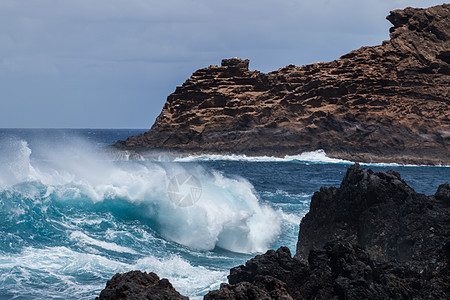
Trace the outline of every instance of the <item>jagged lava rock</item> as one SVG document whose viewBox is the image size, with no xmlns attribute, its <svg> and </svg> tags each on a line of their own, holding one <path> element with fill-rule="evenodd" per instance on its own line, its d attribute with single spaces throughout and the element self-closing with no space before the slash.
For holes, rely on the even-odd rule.
<svg viewBox="0 0 450 300">
<path fill-rule="evenodd" d="M 271 250 L 248 261 L 245 266 L 240 266 L 232 269 L 229 276 L 230 284 L 222 284 L 219 290 L 214 290 L 205 295 L 204 299 L 348 299 L 448 299 L 449 294 L 448 275 L 442 272 L 431 275 L 426 275 L 404 264 L 393 262 L 385 263 L 374 261 L 366 251 L 357 245 L 346 242 L 329 242 L 320 250 L 310 250 L 307 262 L 303 262 L 294 257 L 284 255 L 287 249 Z M 284 257 L 281 261 L 277 258 L 280 251 Z"/>
<path fill-rule="evenodd" d="M 149 273 L 138 271 L 132 271 L 122 274 L 118 273 L 112 277 L 112 279 L 108 281 L 105 288 L 96 299 L 101 300 L 139 300 L 143 299 L 154 300 L 163 300 L 167 299 L 178 300 L 188 300 L 189 298 L 178 293 L 167 279 L 161 279 L 154 273 Z"/>
<path fill-rule="evenodd" d="M 149 132 L 114 144 L 120 149 L 177 151 L 191 153 L 242 153 L 250 155 L 271 155 L 280 156 L 322 149 L 330 156 L 354 161 L 435 164 L 450 164 L 449 146 L 450 140 L 450 5 L 444 4 L 426 9 L 408 8 L 391 12 L 387 19 L 394 25 L 390 30 L 390 40 L 378 46 L 360 48 L 334 61 L 301 66 L 290 65 L 268 74 L 248 70 L 249 61 L 236 58 L 223 60 L 221 66 L 211 66 L 197 71 L 168 97 L 163 109 Z"/>
<path fill-rule="evenodd" d="M 328 241 L 336 240 L 354 243 L 368 251 L 372 258 L 378 261 L 388 261 L 394 259 L 401 262 L 414 262 L 424 268 L 433 269 L 443 268 L 444 254 L 443 248 L 450 233 L 450 187 L 448 183 L 440 185 L 435 195 L 427 196 L 417 193 L 402 180 L 398 172 L 393 171 L 374 173 L 369 169 L 364 169 L 356 164 L 349 168 L 339 188 L 322 188 L 313 195 L 310 206 L 310 210 L 301 221 L 299 237 L 296 254 L 298 258 L 307 259 L 309 251 L 314 248 L 322 248 Z"/>
<path fill-rule="evenodd" d="M 448 183 L 440 185 L 436 194 L 428 197 L 417 193 L 405 183 L 397 172 L 393 171 L 374 173 L 356 164 L 349 169 L 339 188 L 323 188 L 312 197 L 310 212 L 301 221 L 299 238 L 296 255 L 292 257 L 288 248 L 282 247 L 276 251 L 271 250 L 250 260 L 246 264 L 231 269 L 228 279 L 230 284 L 223 284 L 219 290 L 213 291 L 206 295 L 204 299 L 257 299 L 254 295 L 262 295 L 266 299 L 342 299 L 448 299 L 450 295 L 450 187 Z"/>
<path fill-rule="evenodd" d="M 204 298 L 208 300 L 217 299 L 225 300 L 246 299 L 254 299 L 269 300 L 273 299 L 286 300 L 291 300 L 293 299 L 287 291 L 285 283 L 271 276 L 264 276 L 256 275 L 252 283 L 244 281 L 233 285 L 222 283 L 219 290 L 215 290 L 208 293 Z"/>
</svg>

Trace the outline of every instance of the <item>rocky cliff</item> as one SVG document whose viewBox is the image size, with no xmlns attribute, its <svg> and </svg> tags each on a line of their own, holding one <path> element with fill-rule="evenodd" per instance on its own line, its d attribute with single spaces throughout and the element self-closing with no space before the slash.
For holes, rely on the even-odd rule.
<svg viewBox="0 0 450 300">
<path fill-rule="evenodd" d="M 408 8 L 391 12 L 387 19 L 394 25 L 390 30 L 390 40 L 373 47 L 364 47 L 349 53 L 334 61 L 301 66 L 290 65 L 268 74 L 249 70 L 249 61 L 236 58 L 222 60 L 222 66 L 211 66 L 197 71 L 168 97 L 161 113 L 150 130 L 144 134 L 117 142 L 115 146 L 122 149 L 143 150 L 161 150 L 194 153 L 241 153 L 251 155 L 272 155 L 279 156 L 323 149 L 332 157 L 361 161 L 433 164 L 450 164 L 450 5 L 445 4 L 425 9 Z"/>
<path fill-rule="evenodd" d="M 223 283 L 218 290 L 211 291 L 203 298 L 208 299 L 382 299 L 450 299 L 450 187 L 448 183 L 440 185 L 436 193 L 430 196 L 417 193 L 403 181 L 398 173 L 394 171 L 375 173 L 358 165 L 350 167 L 339 188 L 323 188 L 312 197 L 310 211 L 301 221 L 296 255 L 292 257 L 289 248 L 282 247 L 276 251 L 271 250 L 248 261 L 243 265 L 231 269 L 228 278 L 229 283 Z M 112 292 L 121 287 L 117 279 L 114 284 L 108 283 L 108 293 L 101 292 L 103 296 L 116 294 Z M 100 299 L 122 299 L 111 297 L 100 297 Z M 141 285 L 143 290 L 138 294 L 145 294 L 145 286 Z"/>
</svg>

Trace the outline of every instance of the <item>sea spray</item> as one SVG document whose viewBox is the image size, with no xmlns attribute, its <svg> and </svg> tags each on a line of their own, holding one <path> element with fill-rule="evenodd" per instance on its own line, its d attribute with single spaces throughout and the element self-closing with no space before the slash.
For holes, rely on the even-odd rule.
<svg viewBox="0 0 450 300">
<path fill-rule="evenodd" d="M 77 145 L 63 145 L 47 150 L 45 159 L 34 162 L 31 158 L 31 151 L 25 141 L 14 140 L 11 147 L 16 155 L 12 157 L 7 153 L 1 153 L 1 157 L 6 157 L 10 159 L 7 171 L 14 170 L 14 181 L 6 181 L 10 174 L 1 173 L 2 182 L 17 190 L 19 181 L 42 184 L 46 194 L 38 196 L 36 200 L 41 201 L 50 198 L 61 205 L 78 205 L 74 202 L 83 202 L 85 206 L 91 206 L 98 202 L 113 201 L 126 201 L 138 207 L 140 218 L 152 225 L 163 237 L 194 249 L 211 250 L 217 246 L 235 252 L 252 253 L 266 250 L 279 233 L 281 221 L 276 212 L 270 207 L 260 203 L 250 183 L 242 178 L 228 178 L 215 171 L 209 171 L 198 165 L 191 165 L 187 167 L 177 163 L 139 162 L 135 161 L 124 163 L 104 160 L 86 143 L 78 141 Z M 168 197 L 167 186 L 169 178 L 181 173 L 189 173 L 202 183 L 202 194 L 198 202 L 189 207 L 182 207 L 174 204 Z"/>
<path fill-rule="evenodd" d="M 194 205 L 186 208 L 174 207 L 164 207 L 168 210 L 157 215 L 159 219 L 164 226 L 162 232 L 170 239 L 197 249 L 212 249 L 216 246 L 235 252 L 251 253 L 264 251 L 274 238 L 279 234 L 281 221 L 279 215 L 271 208 L 259 202 L 251 184 L 242 178 L 229 179 L 217 172 L 205 172 L 198 168 L 194 173 L 203 183 L 203 188 L 201 199 Z"/>
<path fill-rule="evenodd" d="M 25 141 L 13 136 L 8 136 L 0 139 L 0 188 L 5 186 L 12 185 L 25 181 L 33 180 L 36 176 L 35 171 L 30 162 L 31 149 L 28 147 L 28 143 Z"/>
</svg>

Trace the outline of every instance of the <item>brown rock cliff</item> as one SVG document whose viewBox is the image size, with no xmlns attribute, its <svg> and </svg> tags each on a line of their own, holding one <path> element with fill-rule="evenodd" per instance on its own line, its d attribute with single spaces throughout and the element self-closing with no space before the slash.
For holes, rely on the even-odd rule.
<svg viewBox="0 0 450 300">
<path fill-rule="evenodd" d="M 144 134 L 117 142 L 115 146 L 122 149 L 145 150 L 166 150 L 190 153 L 240 153 L 250 155 L 269 155 L 282 156 L 320 149 L 324 149 L 329 156 L 359 161 L 435 164 L 450 164 L 450 5 L 445 4 L 425 9 L 408 8 L 391 12 L 387 19 L 394 25 L 390 30 L 390 40 L 378 46 L 361 48 L 351 52 L 334 61 L 301 66 L 290 65 L 268 74 L 248 70 L 249 61 L 236 58 L 222 60 L 222 66 L 212 66 L 198 70 L 169 96 L 160 115 L 150 130 Z"/>
</svg>

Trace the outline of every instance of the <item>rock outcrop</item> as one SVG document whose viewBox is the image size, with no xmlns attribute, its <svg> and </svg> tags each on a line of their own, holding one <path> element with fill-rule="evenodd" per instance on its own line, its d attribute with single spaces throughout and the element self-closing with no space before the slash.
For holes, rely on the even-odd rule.
<svg viewBox="0 0 450 300">
<path fill-rule="evenodd" d="M 450 164 L 450 5 L 445 4 L 425 9 L 408 8 L 391 12 L 387 19 L 394 25 L 390 30 L 390 40 L 378 46 L 362 48 L 349 53 L 334 61 L 301 66 L 290 65 L 268 74 L 249 70 L 249 61 L 236 58 L 223 60 L 221 66 L 211 66 L 197 71 L 180 87 L 168 97 L 163 109 L 150 131 L 114 144 L 118 148 L 138 151 L 159 150 L 193 153 L 241 153 L 251 155 L 269 155 L 280 156 L 322 149 L 330 156 L 354 161 L 435 164 Z"/>
<path fill-rule="evenodd" d="M 323 188 L 312 197 L 310 212 L 301 220 L 299 239 L 296 256 L 292 257 L 288 248 L 282 247 L 276 251 L 271 250 L 250 260 L 244 265 L 232 269 L 228 278 L 230 284 L 223 284 L 219 290 L 210 292 L 204 299 L 252 299 L 253 294 L 263 295 L 268 299 L 344 299 L 448 299 L 450 293 L 450 184 L 442 184 L 434 196 L 427 196 L 417 193 L 405 183 L 395 171 L 374 173 L 355 164 L 348 171 L 339 188 Z"/>
<path fill-rule="evenodd" d="M 177 300 L 186 300 L 190 298 L 181 295 L 176 291 L 167 279 L 161 279 L 154 273 L 149 273 L 138 271 L 131 271 L 123 274 L 118 273 L 112 277 L 112 279 L 108 281 L 106 287 L 96 299 L 101 300 L 139 300 L 143 299 L 150 300 L 162 300 L 166 299 Z"/>
<path fill-rule="evenodd" d="M 290 257 L 290 253 L 282 253 L 287 251 L 281 248 L 276 252 L 272 250 L 249 261 L 245 265 L 232 269 L 228 281 L 239 280 L 232 284 L 222 284 L 219 290 L 212 291 L 205 295 L 204 299 L 320 299 L 435 299 L 448 299 L 449 294 L 448 285 L 449 274 L 442 274 L 431 276 L 416 271 L 405 265 L 394 263 L 380 263 L 372 260 L 369 254 L 361 248 L 351 243 L 336 242 L 327 244 L 322 250 L 312 250 L 309 254 L 308 262 L 304 263 L 297 259 Z M 278 256 L 286 256 L 283 260 L 279 261 Z"/>
<path fill-rule="evenodd" d="M 324 247 L 328 241 L 335 240 L 344 241 L 356 244 L 365 249 L 373 259 L 384 262 L 394 260 L 401 262 L 407 262 L 424 263 L 423 268 L 438 269 L 444 267 L 438 262 L 443 262 L 445 254 L 442 249 L 450 233 L 450 187 L 449 183 L 440 185 L 435 195 L 427 196 L 417 193 L 402 180 L 398 172 L 393 171 L 374 173 L 369 169 L 364 169 L 356 164 L 348 169 L 340 187 L 322 188 L 313 195 L 310 206 L 310 210 L 301 221 L 296 256 L 306 260 L 311 249 Z M 430 260 L 433 256 L 436 261 Z"/>
</svg>

